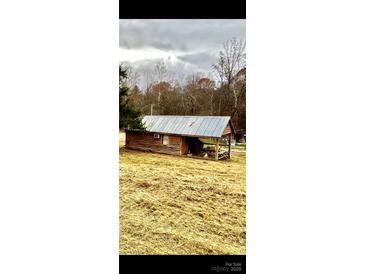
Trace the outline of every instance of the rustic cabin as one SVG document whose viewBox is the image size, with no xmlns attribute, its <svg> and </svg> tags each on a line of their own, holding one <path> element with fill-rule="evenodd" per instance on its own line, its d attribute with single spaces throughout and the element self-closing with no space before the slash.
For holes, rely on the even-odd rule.
<svg viewBox="0 0 365 274">
<path fill-rule="evenodd" d="M 145 126 L 145 131 L 135 130 L 130 130 L 126 129 L 126 148 L 176 155 L 188 155 L 214 158 L 215 160 L 230 159 L 231 151 L 231 137 L 236 133 L 229 116 L 181 116 L 159 115 L 151 115 L 143 117 L 143 122 Z M 225 142 L 222 140 L 228 140 Z"/>
</svg>

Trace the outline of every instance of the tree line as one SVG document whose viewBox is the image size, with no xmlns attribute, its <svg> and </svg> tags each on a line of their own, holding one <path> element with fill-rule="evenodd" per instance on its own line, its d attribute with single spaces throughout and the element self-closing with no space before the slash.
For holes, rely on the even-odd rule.
<svg viewBox="0 0 365 274">
<path fill-rule="evenodd" d="M 172 79 L 168 77 L 169 72 L 163 60 L 157 62 L 152 73 L 152 77 L 147 77 L 146 87 L 142 90 L 138 85 L 139 76 L 131 66 L 120 65 L 120 127 L 128 127 L 141 128 L 139 117 L 142 115 L 200 115 L 223 116 L 230 116 L 236 129 L 246 129 L 246 64 L 245 45 L 244 41 L 233 38 L 224 43 L 215 64 L 212 64 L 212 71 L 214 76 L 208 76 L 201 73 L 193 73 L 189 75 L 183 80 Z M 125 92 L 121 96 L 121 89 Z"/>
</svg>

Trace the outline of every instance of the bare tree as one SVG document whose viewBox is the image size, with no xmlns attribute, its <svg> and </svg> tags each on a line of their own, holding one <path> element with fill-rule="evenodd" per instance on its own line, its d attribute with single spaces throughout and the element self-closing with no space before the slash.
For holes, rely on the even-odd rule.
<svg viewBox="0 0 365 274">
<path fill-rule="evenodd" d="M 150 72 L 148 71 L 144 73 L 146 84 L 146 92 L 150 92 L 149 91 L 151 87 L 151 79 Z"/>
<path fill-rule="evenodd" d="M 138 85 L 139 79 L 140 81 L 140 76 L 138 72 L 134 70 L 132 66 L 128 64 L 121 63 L 120 65 L 125 69 L 128 76 L 124 81 L 124 84 L 129 87 L 132 88 L 133 88 Z"/>
<path fill-rule="evenodd" d="M 230 85 L 233 78 L 245 65 L 245 43 L 243 43 L 242 39 L 238 40 L 235 38 L 233 38 L 224 43 L 222 52 L 220 51 L 218 60 L 217 64 L 213 65 L 213 68 L 217 71 L 221 78 L 223 78 Z"/>
<path fill-rule="evenodd" d="M 156 76 L 156 80 L 157 84 L 158 84 L 165 80 L 167 76 L 167 68 L 163 60 L 161 60 L 155 65 L 154 72 Z M 158 90 L 158 106 L 159 106 L 161 99 L 161 90 Z"/>
<path fill-rule="evenodd" d="M 233 38 L 224 43 L 223 50 L 220 51 L 217 63 L 212 66 L 218 76 L 221 85 L 221 89 L 227 89 L 233 96 L 234 101 L 234 105 L 232 109 L 231 116 L 232 117 L 237 113 L 238 109 L 239 100 L 242 96 L 243 90 L 242 88 L 236 88 L 241 85 L 235 85 L 239 78 L 242 73 L 240 72 L 245 68 L 246 62 L 246 56 L 245 51 L 246 43 L 241 40 L 237 40 L 236 38 Z"/>
<path fill-rule="evenodd" d="M 209 101 L 210 105 L 210 109 L 209 114 L 212 115 L 213 115 L 214 111 L 214 107 L 213 102 L 214 104 L 214 99 L 215 83 L 207 77 L 202 77 L 198 82 L 198 88 L 205 92 L 206 93 L 207 93 L 210 99 Z"/>
</svg>

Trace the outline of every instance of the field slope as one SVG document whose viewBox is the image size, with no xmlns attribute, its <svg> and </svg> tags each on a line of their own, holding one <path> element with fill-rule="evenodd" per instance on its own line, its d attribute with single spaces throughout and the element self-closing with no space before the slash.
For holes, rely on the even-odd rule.
<svg viewBox="0 0 365 274">
<path fill-rule="evenodd" d="M 232 161 L 215 161 L 159 154 L 129 150 L 122 147 L 120 153 L 120 254 L 245 254 L 246 237 L 245 230 L 246 219 L 245 158 L 245 151 L 233 152 Z"/>
</svg>

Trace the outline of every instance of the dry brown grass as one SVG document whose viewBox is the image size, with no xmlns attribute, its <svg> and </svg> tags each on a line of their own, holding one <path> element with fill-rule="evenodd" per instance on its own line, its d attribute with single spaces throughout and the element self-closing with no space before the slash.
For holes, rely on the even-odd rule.
<svg viewBox="0 0 365 274">
<path fill-rule="evenodd" d="M 214 161 L 136 151 L 120 148 L 120 254 L 246 254 L 246 235 L 245 231 L 246 217 L 245 152 L 234 152 L 231 161 Z"/>
</svg>

